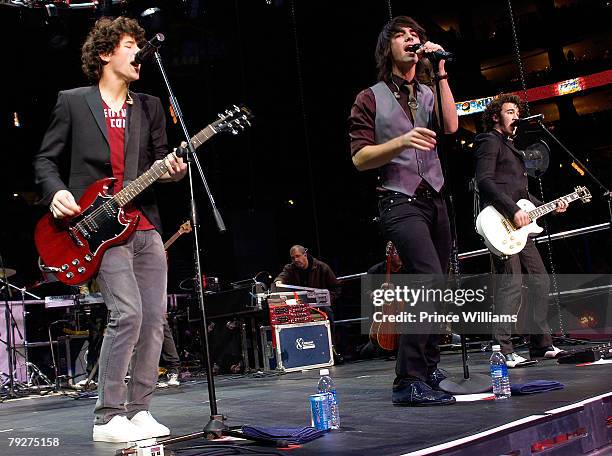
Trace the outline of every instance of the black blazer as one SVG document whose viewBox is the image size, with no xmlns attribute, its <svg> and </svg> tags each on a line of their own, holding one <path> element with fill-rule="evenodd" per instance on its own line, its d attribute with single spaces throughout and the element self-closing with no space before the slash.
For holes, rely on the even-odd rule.
<svg viewBox="0 0 612 456">
<path fill-rule="evenodd" d="M 88 186 L 97 180 L 113 175 L 110 160 L 110 149 L 101 95 L 97 86 L 89 86 L 60 92 L 50 122 L 39 151 L 33 162 L 36 182 L 40 187 L 42 196 L 41 204 L 49 204 L 57 190 L 68 189 L 78 201 Z M 130 92 L 133 104 L 128 106 L 125 141 L 125 179 L 134 178 L 148 170 L 155 160 L 162 159 L 168 152 L 165 115 L 159 99 L 149 95 Z M 153 190 L 149 188 L 136 198 L 135 203 L 161 234 L 161 223 Z M 67 187 L 60 175 L 60 165 L 62 155 L 67 152 L 70 154 L 70 169 Z M 128 157 L 134 158 L 133 154 L 137 154 L 137 170 L 129 166 L 130 161 Z"/>
<path fill-rule="evenodd" d="M 494 131 L 478 135 L 475 140 L 476 146 L 476 179 L 480 195 L 481 208 L 491 204 L 506 217 L 513 218 L 514 214 L 520 209 L 516 202 L 520 199 L 527 199 L 531 201 L 537 206 L 543 203 L 528 192 L 528 179 L 525 166 L 519 152 L 510 140 L 506 139 L 502 133 Z"/>
</svg>

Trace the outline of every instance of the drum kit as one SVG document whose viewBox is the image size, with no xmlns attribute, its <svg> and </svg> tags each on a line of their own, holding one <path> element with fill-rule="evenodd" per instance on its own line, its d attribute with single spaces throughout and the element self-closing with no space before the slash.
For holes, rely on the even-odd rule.
<svg viewBox="0 0 612 456">
<path fill-rule="evenodd" d="M 0 270 L 0 279 L 5 279 L 14 276 L 17 272 L 15 269 L 5 268 L 1 269 Z"/>
</svg>

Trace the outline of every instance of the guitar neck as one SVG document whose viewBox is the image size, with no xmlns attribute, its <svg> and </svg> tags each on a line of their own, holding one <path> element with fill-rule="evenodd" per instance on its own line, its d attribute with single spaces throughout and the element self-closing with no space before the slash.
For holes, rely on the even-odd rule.
<svg viewBox="0 0 612 456">
<path fill-rule="evenodd" d="M 207 141 L 218 132 L 215 129 L 212 124 L 206 127 L 195 135 L 193 137 L 191 140 L 191 144 L 192 144 L 194 148 L 197 148 Z"/>
<path fill-rule="evenodd" d="M 163 175 L 167 172 L 167 168 L 163 160 L 153 165 L 148 171 L 147 171 L 130 183 L 130 184 L 114 195 L 113 199 L 115 200 L 120 207 L 122 207 L 126 205 L 152 184 L 158 180 Z"/>
<path fill-rule="evenodd" d="M 135 198 L 143 191 L 155 182 L 168 171 L 163 159 L 154 165 L 147 171 L 130 183 L 130 184 L 114 195 L 114 199 L 121 208 L 130 202 Z M 209 125 L 192 137 L 190 141 L 194 148 L 197 148 L 217 133 L 213 126 Z"/>
<path fill-rule="evenodd" d="M 539 206 L 532 210 L 527 212 L 531 220 L 535 220 L 540 217 L 545 215 L 553 211 L 557 208 L 559 202 L 563 201 L 569 204 L 570 203 L 580 198 L 577 192 L 572 193 L 564 196 L 552 201 Z"/>
<path fill-rule="evenodd" d="M 180 230 L 179 230 L 170 237 L 164 244 L 164 250 L 166 250 L 184 233 Z"/>
</svg>

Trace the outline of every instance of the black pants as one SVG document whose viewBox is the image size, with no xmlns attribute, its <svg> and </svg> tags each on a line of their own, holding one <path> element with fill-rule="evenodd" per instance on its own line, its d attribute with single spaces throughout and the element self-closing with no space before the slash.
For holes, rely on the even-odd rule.
<svg viewBox="0 0 612 456">
<path fill-rule="evenodd" d="M 504 259 L 494 256 L 494 266 L 496 274 L 495 307 L 495 314 L 507 314 L 516 315 L 521 304 L 521 291 L 524 277 L 528 290 L 527 312 L 529 323 L 529 331 L 531 335 L 531 347 L 540 348 L 552 345 L 552 339 L 547 319 L 548 315 L 548 305 L 549 281 L 546 269 L 534 242 L 530 239 L 520 253 Z M 493 337 L 501 346 L 502 354 L 512 353 L 514 349 L 511 341 L 512 323 L 498 323 L 493 326 Z M 523 271 L 527 274 L 522 276 Z"/>
<path fill-rule="evenodd" d="M 162 346 L 161 357 L 162 364 L 166 367 L 169 373 L 180 373 L 180 360 L 172 334 L 166 317 L 164 320 L 164 337 Z"/>
<path fill-rule="evenodd" d="M 441 276 L 447 272 L 450 254 L 451 242 L 450 226 L 445 202 L 441 195 L 431 191 L 411 197 L 395 192 L 386 195 L 379 200 L 380 219 L 384 237 L 393 242 L 406 270 L 411 274 L 429 274 Z M 402 334 L 400 338 L 396 364 L 396 383 L 401 379 L 415 379 L 426 380 L 428 375 L 435 370 L 440 359 L 439 342 L 439 334 Z"/>
</svg>

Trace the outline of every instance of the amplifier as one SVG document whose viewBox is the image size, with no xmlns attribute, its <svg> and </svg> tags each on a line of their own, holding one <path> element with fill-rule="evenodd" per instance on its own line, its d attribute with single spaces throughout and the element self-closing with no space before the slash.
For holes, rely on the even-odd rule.
<svg viewBox="0 0 612 456">
<path fill-rule="evenodd" d="M 322 321 L 281 325 L 260 327 L 260 332 L 264 366 L 265 370 L 276 370 L 288 372 L 332 366 L 334 364 L 329 321 Z"/>
</svg>

